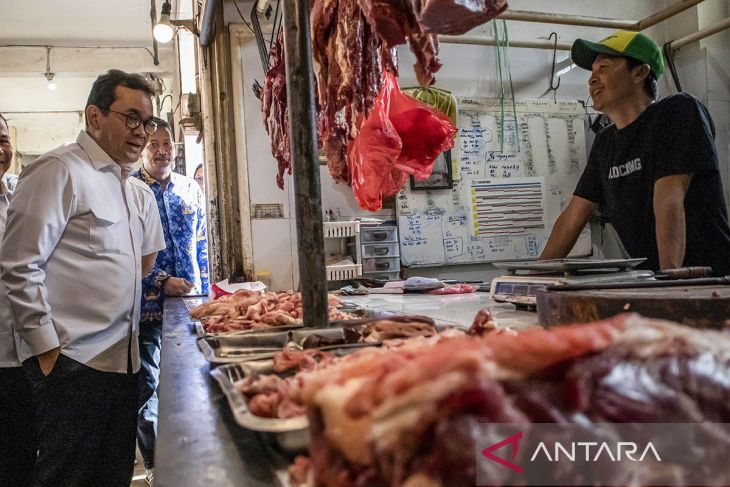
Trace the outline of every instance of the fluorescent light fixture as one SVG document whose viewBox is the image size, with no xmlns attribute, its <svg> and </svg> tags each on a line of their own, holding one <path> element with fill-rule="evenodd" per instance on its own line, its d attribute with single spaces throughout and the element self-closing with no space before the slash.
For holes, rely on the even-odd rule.
<svg viewBox="0 0 730 487">
<path fill-rule="evenodd" d="M 574 68 L 577 67 L 576 64 L 573 63 L 568 66 L 562 69 L 556 73 L 556 76 L 561 76 L 567 73 Z"/>
<path fill-rule="evenodd" d="M 160 18 L 159 20 L 153 29 L 153 35 L 156 40 L 161 43 L 165 43 L 170 42 L 174 35 L 176 28 L 172 25 L 170 20 L 171 6 L 170 2 L 165 1 L 162 6 Z"/>
<path fill-rule="evenodd" d="M 559 77 L 567 73 L 571 70 L 577 67 L 573 62 L 571 58 L 567 56 L 567 58 L 557 63 L 556 62 L 555 70 L 556 68 L 555 77 Z"/>
</svg>

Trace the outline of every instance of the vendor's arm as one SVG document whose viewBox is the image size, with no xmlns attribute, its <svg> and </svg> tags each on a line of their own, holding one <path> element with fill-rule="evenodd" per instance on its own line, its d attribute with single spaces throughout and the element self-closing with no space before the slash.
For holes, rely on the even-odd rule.
<svg viewBox="0 0 730 487">
<path fill-rule="evenodd" d="M 685 255 L 686 241 L 686 233 L 684 201 L 692 176 L 688 174 L 676 174 L 658 179 L 654 184 L 653 206 L 655 219 L 657 245 L 660 270 L 682 267 Z"/>
<path fill-rule="evenodd" d="M 566 257 L 573 247 L 584 227 L 597 207 L 595 203 L 579 196 L 574 195 L 571 199 L 568 205 L 556 221 L 549 238 L 539 258 L 541 260 L 557 259 Z"/>
</svg>

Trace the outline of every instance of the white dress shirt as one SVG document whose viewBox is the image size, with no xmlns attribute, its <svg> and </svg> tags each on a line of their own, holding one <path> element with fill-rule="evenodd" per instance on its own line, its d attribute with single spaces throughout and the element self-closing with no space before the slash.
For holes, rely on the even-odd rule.
<svg viewBox="0 0 730 487">
<path fill-rule="evenodd" d="M 141 248 L 144 229 L 143 216 L 135 203 L 135 195 L 128 181 L 121 178 L 121 169 L 96 143 L 89 135 L 82 131 L 74 143 L 57 148 L 42 156 L 22 172 L 9 210 L 6 230 L 0 254 L 1 277 L 7 288 L 17 332 L 29 349 L 18 351 L 20 361 L 60 346 L 61 354 L 99 370 L 122 373 L 139 370 L 139 356 L 137 348 L 138 322 L 141 287 Z"/>
<path fill-rule="evenodd" d="M 18 358 L 18 353 L 17 348 L 21 346 L 17 335 L 13 333 L 13 319 L 8 298 L 7 290 L 4 284 L 0 280 L 0 368 L 19 367 L 21 364 Z M 5 230 L 8 208 L 12 195 L 0 182 L 0 240 Z"/>
</svg>

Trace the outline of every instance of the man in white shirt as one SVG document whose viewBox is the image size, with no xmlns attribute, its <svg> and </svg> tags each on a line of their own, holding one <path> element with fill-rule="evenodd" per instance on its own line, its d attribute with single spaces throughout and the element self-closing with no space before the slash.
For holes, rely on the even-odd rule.
<svg viewBox="0 0 730 487">
<path fill-rule="evenodd" d="M 21 175 L 9 212 L 6 230 L 0 254 L 0 264 L 18 334 L 27 351 L 17 350 L 32 387 L 33 401 L 37 411 L 38 454 L 33 481 L 36 486 L 129 486 L 134 462 L 139 360 L 137 341 L 143 251 L 162 250 L 165 241 L 143 249 L 144 222 L 132 186 L 126 178 L 156 126 L 153 120 L 152 90 L 142 76 L 112 70 L 96 79 L 86 105 L 86 130 L 80 133 L 76 142 L 54 149 L 33 162 Z"/>
<path fill-rule="evenodd" d="M 2 418 L 0 422 L 0 486 L 11 486 L 23 487 L 31 485 L 31 473 L 35 458 L 35 446 L 27 429 L 34 421 L 32 405 L 28 383 L 18 358 L 16 339 L 13 333 L 12 317 L 5 287 L 0 280 L 0 414 Z M 0 239 L 4 233 L 8 207 L 13 194 L 5 183 L 5 174 L 10 166 L 13 156 L 13 149 L 10 142 L 8 124 L 4 117 L 0 113 Z"/>
</svg>

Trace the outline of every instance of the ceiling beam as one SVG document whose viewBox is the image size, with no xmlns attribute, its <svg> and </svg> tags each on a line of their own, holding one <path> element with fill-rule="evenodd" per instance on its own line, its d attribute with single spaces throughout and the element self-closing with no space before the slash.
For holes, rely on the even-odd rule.
<svg viewBox="0 0 730 487">
<path fill-rule="evenodd" d="M 526 11 L 508 9 L 496 18 L 507 20 L 556 24 L 608 28 L 623 30 L 642 31 L 700 3 L 705 0 L 680 0 L 675 3 L 641 20 L 628 20 L 586 16 L 572 15 L 557 13 Z"/>
<path fill-rule="evenodd" d="M 50 70 L 60 77 L 94 77 L 110 69 L 120 69 L 128 72 L 153 73 L 162 76 L 171 76 L 174 70 L 172 48 L 167 48 L 160 52 L 160 64 L 155 66 L 152 54 L 147 48 L 105 47 L 82 48 L 78 47 L 51 47 L 50 56 Z M 46 46 L 0 46 L 0 77 L 33 77 L 41 75 L 46 72 Z"/>
</svg>

